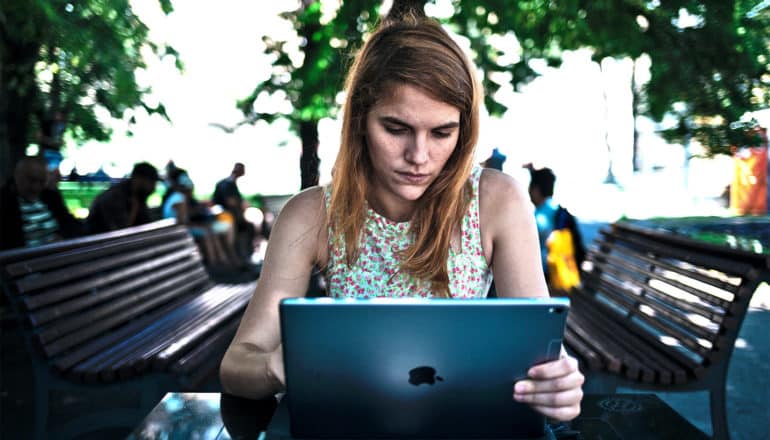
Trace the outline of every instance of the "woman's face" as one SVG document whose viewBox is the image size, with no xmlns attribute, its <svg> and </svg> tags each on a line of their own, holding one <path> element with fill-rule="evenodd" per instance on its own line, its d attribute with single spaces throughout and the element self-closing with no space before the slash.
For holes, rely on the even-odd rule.
<svg viewBox="0 0 770 440">
<path fill-rule="evenodd" d="M 402 84 L 393 87 L 386 96 L 369 111 L 366 122 L 366 139 L 373 171 L 367 196 L 369 204 L 379 213 L 394 221 L 407 221 L 411 216 L 417 201 L 440 173 L 457 145 L 460 126 L 460 112 L 458 108 L 433 98 L 414 86 Z"/>
</svg>

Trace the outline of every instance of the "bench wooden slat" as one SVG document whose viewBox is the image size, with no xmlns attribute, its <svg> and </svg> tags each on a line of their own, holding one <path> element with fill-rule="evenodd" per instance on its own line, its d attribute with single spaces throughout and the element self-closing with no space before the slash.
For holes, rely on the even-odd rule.
<svg viewBox="0 0 770 440">
<path fill-rule="evenodd" d="M 68 316 L 88 309 L 88 319 L 96 319 L 101 316 L 95 307 L 100 303 L 112 300 L 122 303 L 125 299 L 125 295 L 151 284 L 160 282 L 173 276 L 180 280 L 187 276 L 194 277 L 201 274 L 205 274 L 205 270 L 194 260 L 182 260 L 164 268 L 150 273 L 142 277 L 139 277 L 82 295 L 74 299 L 66 301 L 28 313 L 31 325 L 39 327 L 55 319 L 62 319 L 57 325 L 63 333 L 69 331 L 72 321 L 82 321 L 82 316 L 73 318 Z M 99 309 L 108 313 L 110 303 Z M 122 307 L 113 303 L 112 308 Z M 41 339 L 47 340 L 48 338 L 41 335 Z"/>
<path fill-rule="evenodd" d="M 201 310 L 209 310 L 224 299 L 215 295 L 216 291 L 209 290 L 165 315 L 116 344 L 75 367 L 74 370 L 83 377 L 86 383 L 95 383 L 99 381 L 112 381 L 116 377 L 110 375 L 110 369 L 113 365 L 123 362 L 127 359 L 131 359 L 137 351 L 147 344 L 152 344 L 162 334 L 175 333 L 177 328 L 190 320 L 189 316 L 194 316 Z"/>
<path fill-rule="evenodd" d="M 168 360 L 174 362 L 169 366 L 170 371 L 179 374 L 189 374 L 200 367 L 207 359 L 211 357 L 211 353 L 224 353 L 232 340 L 240 323 L 240 319 L 230 319 L 229 323 L 225 326 L 221 327 L 186 353 L 174 361 L 170 357 Z M 158 357 L 162 360 L 158 361 L 164 363 L 167 359 Z"/>
<path fill-rule="evenodd" d="M 593 271 L 598 277 L 600 273 L 607 273 L 621 281 L 630 283 L 638 286 L 641 292 L 648 296 L 669 307 L 682 313 L 688 313 L 700 316 L 717 326 L 723 321 L 725 314 L 725 310 L 716 309 L 715 307 L 688 301 L 684 299 L 676 297 L 653 286 L 646 280 L 641 280 L 639 277 L 633 276 L 627 272 L 628 266 L 621 268 L 616 267 L 612 265 L 600 262 L 595 262 L 600 271 Z M 639 275 L 647 275 L 649 272 L 644 272 Z"/>
<path fill-rule="evenodd" d="M 150 259 L 184 247 L 187 240 L 159 244 L 147 249 L 140 249 L 129 252 L 116 254 L 88 261 L 64 268 L 34 276 L 22 278 L 16 281 L 16 289 L 19 294 L 26 294 L 44 288 L 55 286 L 104 272 L 116 268 L 123 267 L 135 261 Z"/>
<path fill-rule="evenodd" d="M 615 249 L 612 254 L 603 254 L 595 260 L 595 264 L 599 266 L 606 265 L 606 262 L 625 270 L 628 277 L 632 274 L 636 275 L 640 278 L 654 279 L 674 287 L 696 297 L 707 304 L 689 303 L 689 307 L 694 308 L 693 313 L 697 313 L 707 317 L 712 320 L 711 316 L 720 316 L 724 314 L 724 308 L 730 304 L 730 301 L 721 298 L 707 292 L 685 284 L 677 280 L 667 277 L 660 273 L 650 269 L 649 266 L 656 268 L 660 265 L 650 265 L 646 261 L 642 261 L 644 266 L 634 261 L 635 256 L 630 256 L 626 253 L 624 258 L 617 255 L 625 253 L 621 250 Z M 692 278 L 685 270 L 679 268 L 675 271 L 683 276 Z M 737 288 L 733 285 L 729 291 L 724 291 L 726 294 L 733 295 L 737 292 Z M 716 279 L 714 284 L 709 284 L 716 288 L 724 284 Z M 673 300 L 677 299 L 669 295 L 665 295 Z"/>
<path fill-rule="evenodd" d="M 28 310 L 33 310 L 43 306 L 68 299 L 88 290 L 101 287 L 141 275 L 142 274 L 155 270 L 179 260 L 188 259 L 198 257 L 195 255 L 191 254 L 189 249 L 179 249 L 181 250 L 161 256 L 154 259 L 109 272 L 101 276 L 87 279 L 80 282 L 46 290 L 42 293 L 31 296 L 22 297 L 22 301 Z"/>
<path fill-rule="evenodd" d="M 620 325 L 617 321 L 610 319 L 610 313 L 592 313 L 592 323 L 602 322 L 602 327 L 606 329 L 605 336 L 617 341 L 628 349 L 634 352 L 637 359 L 649 363 L 657 375 L 652 379 L 660 384 L 683 383 L 688 379 L 687 368 L 665 356 L 658 348 L 637 337 L 625 327 Z M 583 308 L 602 307 L 587 300 L 584 294 L 575 295 L 575 303 L 579 309 Z M 648 383 L 653 382 L 648 379 Z"/>
<path fill-rule="evenodd" d="M 58 373 L 63 375 L 70 379 L 78 382 L 82 382 L 82 376 L 73 371 L 73 368 L 80 363 L 85 361 L 118 343 L 125 338 L 141 330 L 165 315 L 191 301 L 194 297 L 186 296 L 177 299 L 172 302 L 161 307 L 119 328 L 112 332 L 107 333 L 80 346 L 75 349 L 53 359 L 52 363 Z"/>
<path fill-rule="evenodd" d="M 770 269 L 770 256 L 767 254 L 749 252 L 736 248 L 732 248 L 722 245 L 688 237 L 688 236 L 670 232 L 635 224 L 632 222 L 617 222 L 612 225 L 613 229 L 621 233 L 628 231 L 632 233 L 646 237 L 650 237 L 659 242 L 663 242 L 701 254 L 718 255 L 733 261 L 739 261 L 756 268 Z M 756 223 L 756 227 L 765 227 L 766 222 Z"/>
<path fill-rule="evenodd" d="M 175 358 L 181 355 L 181 350 L 187 350 L 199 340 L 232 317 L 236 315 L 240 316 L 246 305 L 251 295 L 251 291 L 247 291 L 235 286 L 226 290 L 227 300 L 219 303 L 208 309 L 200 310 L 198 314 L 183 325 L 179 327 L 172 337 L 168 336 L 154 340 L 154 343 L 143 346 L 142 350 L 131 358 L 114 365 L 109 370 L 110 375 L 117 371 L 118 377 L 130 377 L 135 374 L 140 374 L 155 364 L 155 359 L 161 354 L 166 353 L 168 357 Z"/>
<path fill-rule="evenodd" d="M 586 321 L 580 314 L 575 313 L 572 319 L 573 325 L 571 328 L 576 332 L 583 332 L 586 337 L 589 331 L 594 338 L 592 342 L 598 353 L 609 367 L 609 371 L 624 375 L 629 378 L 635 380 L 639 377 L 639 370 L 638 363 L 634 360 L 630 359 L 627 353 L 619 347 L 614 340 L 607 338 L 598 339 L 595 335 L 601 335 L 605 332 L 593 322 Z"/>
<path fill-rule="evenodd" d="M 695 375 L 699 374 L 703 369 L 702 363 L 697 361 L 675 349 L 663 343 L 657 335 L 653 335 L 648 329 L 641 327 L 639 323 L 628 319 L 622 319 L 623 327 L 627 332 L 629 338 L 636 339 L 640 339 L 647 342 L 650 346 L 655 347 L 677 364 L 683 366 L 687 371 L 691 371 Z M 605 317 L 609 317 L 618 314 L 610 306 L 600 301 L 590 300 L 595 310 L 590 314 L 593 320 L 600 319 L 596 317 L 600 314 Z M 649 321 L 645 321 L 645 325 L 649 324 Z"/>
<path fill-rule="evenodd" d="M 640 283 L 638 279 L 633 278 L 626 273 L 609 266 L 602 266 L 602 272 L 612 274 L 617 280 L 608 277 L 600 276 L 597 281 L 593 281 L 592 285 L 598 282 L 596 288 L 601 289 L 600 284 L 605 283 L 610 285 L 614 293 L 623 292 L 622 297 L 635 301 L 629 303 L 628 314 L 647 314 L 640 310 L 640 305 L 645 305 L 658 314 L 666 318 L 666 322 L 671 322 L 685 328 L 695 336 L 713 342 L 718 336 L 715 330 L 710 330 L 692 322 L 682 315 L 683 310 L 671 309 L 671 303 L 666 300 L 668 296 L 664 293 L 648 285 Z M 636 282 L 639 292 L 632 291 L 623 285 L 623 281 Z M 716 323 L 717 331 L 720 324 Z M 596 275 L 589 277 L 593 280 Z M 675 328 L 673 332 L 679 332 Z"/>
<path fill-rule="evenodd" d="M 128 237 L 132 237 L 163 230 L 175 228 L 185 230 L 184 226 L 176 224 L 175 219 L 164 219 L 146 224 L 108 232 L 90 235 L 83 237 L 55 242 L 35 247 L 13 249 L 6 251 L 0 252 L 0 266 L 11 268 L 23 267 L 26 262 L 33 262 L 40 258 L 47 258 L 54 255 L 59 255 L 75 249 L 81 249 L 89 246 L 104 245 Z M 16 276 L 10 273 L 11 277 Z"/>
<path fill-rule="evenodd" d="M 179 296 L 193 292 L 207 281 L 205 272 L 199 271 L 195 273 L 183 274 L 179 276 L 151 286 L 147 289 L 126 297 L 118 303 L 110 303 L 103 308 L 95 311 L 93 315 L 78 315 L 64 326 L 45 330 L 38 335 L 38 340 L 47 356 L 51 357 L 59 354 L 96 336 L 102 332 L 115 327 L 164 302 L 170 301 Z"/>
<path fill-rule="evenodd" d="M 622 369 L 623 363 L 621 359 L 606 345 L 605 341 L 586 331 L 586 327 L 580 325 L 584 322 L 581 316 L 571 310 L 568 316 L 568 326 L 572 332 L 579 336 L 583 341 L 591 341 L 592 346 L 596 348 L 596 352 L 601 356 L 604 365 L 608 371 L 615 373 L 620 373 Z"/>
<path fill-rule="evenodd" d="M 728 274 L 744 277 L 748 275 L 753 268 L 751 265 L 711 255 L 694 252 L 653 241 L 640 235 L 634 234 L 625 234 L 621 237 L 623 241 L 639 246 L 661 257 L 670 257 L 679 260 L 684 261 L 697 266 L 715 269 Z M 616 237 L 618 237 L 617 232 L 612 232 Z"/>
<path fill-rule="evenodd" d="M 603 364 L 599 354 L 589 347 L 582 339 L 569 325 L 569 320 L 567 326 L 565 327 L 564 336 L 565 343 L 574 350 L 577 351 L 577 356 L 578 356 L 588 363 L 588 368 L 594 370 L 602 368 Z"/>
<path fill-rule="evenodd" d="M 607 299 L 611 299 L 616 306 L 624 311 L 625 315 L 623 319 L 632 318 L 634 317 L 667 336 L 674 338 L 688 349 L 702 358 L 707 354 L 708 349 L 700 345 L 697 340 L 693 335 L 686 333 L 682 330 L 660 320 L 639 311 L 636 304 L 637 298 L 635 294 L 631 293 L 632 297 L 618 292 L 625 292 L 626 289 L 615 284 L 611 284 L 607 279 L 598 279 L 593 287 L 604 295 Z"/>
<path fill-rule="evenodd" d="M 230 307 L 226 310 L 222 311 L 221 316 L 217 316 L 205 325 L 194 328 L 185 337 L 178 340 L 173 344 L 157 354 L 153 360 L 153 368 L 157 370 L 164 370 L 169 364 L 181 357 L 184 353 L 189 352 L 200 336 L 210 332 L 216 328 L 221 321 L 228 320 L 238 312 L 244 310 L 253 293 L 254 284 L 243 286 L 238 286 L 238 292 L 233 296 L 237 297 L 237 301 Z"/>
<path fill-rule="evenodd" d="M 210 300 L 198 302 L 194 309 L 176 322 L 169 321 L 168 325 L 173 325 L 173 332 L 162 331 L 159 327 L 157 331 L 158 336 L 154 336 L 137 341 L 130 351 L 126 353 L 120 360 L 102 369 L 99 373 L 103 380 L 111 381 L 116 377 L 129 378 L 146 370 L 152 359 L 157 353 L 167 348 L 181 339 L 190 331 L 206 324 L 209 320 L 229 317 L 225 309 L 236 299 L 229 295 L 227 286 L 217 286 L 206 293 Z"/>
<path fill-rule="evenodd" d="M 85 383 L 96 383 L 100 381 L 100 372 L 122 359 L 133 351 L 137 345 L 152 337 L 154 333 L 160 330 L 173 331 L 175 325 L 181 322 L 186 315 L 200 306 L 200 297 L 194 296 L 189 298 L 186 302 L 162 315 L 157 316 L 156 319 L 141 328 L 136 329 L 108 347 L 103 348 L 96 354 L 73 367 L 73 372 Z"/>
<path fill-rule="evenodd" d="M 153 230 L 142 235 L 122 237 L 119 241 L 102 243 L 81 248 L 75 248 L 65 252 L 42 256 L 37 258 L 8 265 L 5 269 L 6 274 L 13 279 L 18 279 L 25 275 L 51 271 L 63 267 L 74 265 L 81 262 L 97 259 L 107 256 L 131 251 L 139 249 L 146 249 L 160 243 L 185 239 L 189 234 L 185 227 L 180 225 L 157 230 Z"/>
<path fill-rule="evenodd" d="M 673 272 L 675 272 L 716 288 L 733 294 L 737 292 L 739 286 L 725 280 L 696 271 L 684 268 L 680 265 L 672 264 L 663 259 L 647 253 L 640 252 L 639 244 L 635 242 L 627 243 L 616 233 L 609 236 L 606 232 L 603 234 L 606 238 L 596 238 L 596 248 L 611 248 L 614 253 L 623 253 L 645 262 L 652 266 L 658 267 Z"/>
</svg>

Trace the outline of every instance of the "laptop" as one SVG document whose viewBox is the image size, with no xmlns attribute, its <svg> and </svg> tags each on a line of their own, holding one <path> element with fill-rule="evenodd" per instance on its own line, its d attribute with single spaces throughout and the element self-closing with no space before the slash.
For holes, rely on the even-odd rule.
<svg viewBox="0 0 770 440">
<path fill-rule="evenodd" d="M 325 439 L 378 438 L 483 438 L 488 439 L 549 438 L 544 417 L 512 398 L 514 381 L 525 378 L 528 369 L 533 365 L 558 358 L 569 304 L 567 298 L 458 300 L 454 299 L 369 299 L 294 298 L 283 300 L 280 305 L 281 324 L 287 392 L 267 430 L 267 438 Z"/>
</svg>

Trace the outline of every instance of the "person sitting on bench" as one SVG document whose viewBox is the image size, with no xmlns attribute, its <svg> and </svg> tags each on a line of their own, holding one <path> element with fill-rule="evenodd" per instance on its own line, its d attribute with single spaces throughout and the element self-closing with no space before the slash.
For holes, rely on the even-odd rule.
<svg viewBox="0 0 770 440">
<path fill-rule="evenodd" d="M 46 162 L 43 157 L 29 156 L 21 159 L 16 165 L 13 179 L 9 180 L 0 191 L 0 249 L 37 246 L 65 238 L 70 238 L 82 235 L 84 225 L 69 212 L 59 191 L 46 187 L 49 176 Z"/>
</svg>

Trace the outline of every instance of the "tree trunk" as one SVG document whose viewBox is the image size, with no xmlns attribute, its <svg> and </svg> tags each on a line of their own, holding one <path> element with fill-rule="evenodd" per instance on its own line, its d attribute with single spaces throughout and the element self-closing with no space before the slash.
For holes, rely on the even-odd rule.
<svg viewBox="0 0 770 440">
<path fill-rule="evenodd" d="M 15 164 L 25 155 L 29 139 L 30 119 L 34 110 L 37 93 L 35 79 L 34 66 L 40 46 L 36 44 L 17 44 L 5 38 L 1 43 L 5 46 L 0 56 L 0 185 L 13 175 Z"/>
<path fill-rule="evenodd" d="M 388 13 L 389 18 L 397 19 L 404 15 L 407 12 L 411 11 L 416 12 L 424 16 L 424 7 L 427 0 L 394 0 L 390 10 Z"/>
<path fill-rule="evenodd" d="M 300 135 L 302 143 L 302 154 L 300 160 L 301 182 L 301 189 L 303 189 L 317 185 L 319 182 L 319 168 L 320 160 L 318 156 L 318 147 L 319 143 L 318 132 L 318 121 L 313 120 L 311 121 L 304 121 L 300 122 Z"/>
<path fill-rule="evenodd" d="M 639 111 L 638 106 L 639 106 L 640 94 L 637 88 L 636 75 L 636 70 L 637 62 L 634 58 L 632 67 L 631 84 L 632 111 L 633 123 L 633 133 L 632 156 L 632 166 L 634 172 L 638 172 L 641 168 L 639 162 L 638 152 L 639 146 L 639 133 L 637 123 L 637 119 L 639 115 Z"/>
<path fill-rule="evenodd" d="M 605 143 L 608 155 L 608 163 L 607 174 L 603 183 L 610 184 L 617 184 L 617 181 L 613 173 L 613 165 L 612 152 L 609 137 L 610 124 L 609 119 L 608 97 L 606 87 L 602 86 L 602 91 L 605 114 Z M 602 62 L 599 62 L 600 71 L 603 77 L 604 73 Z"/>
</svg>

